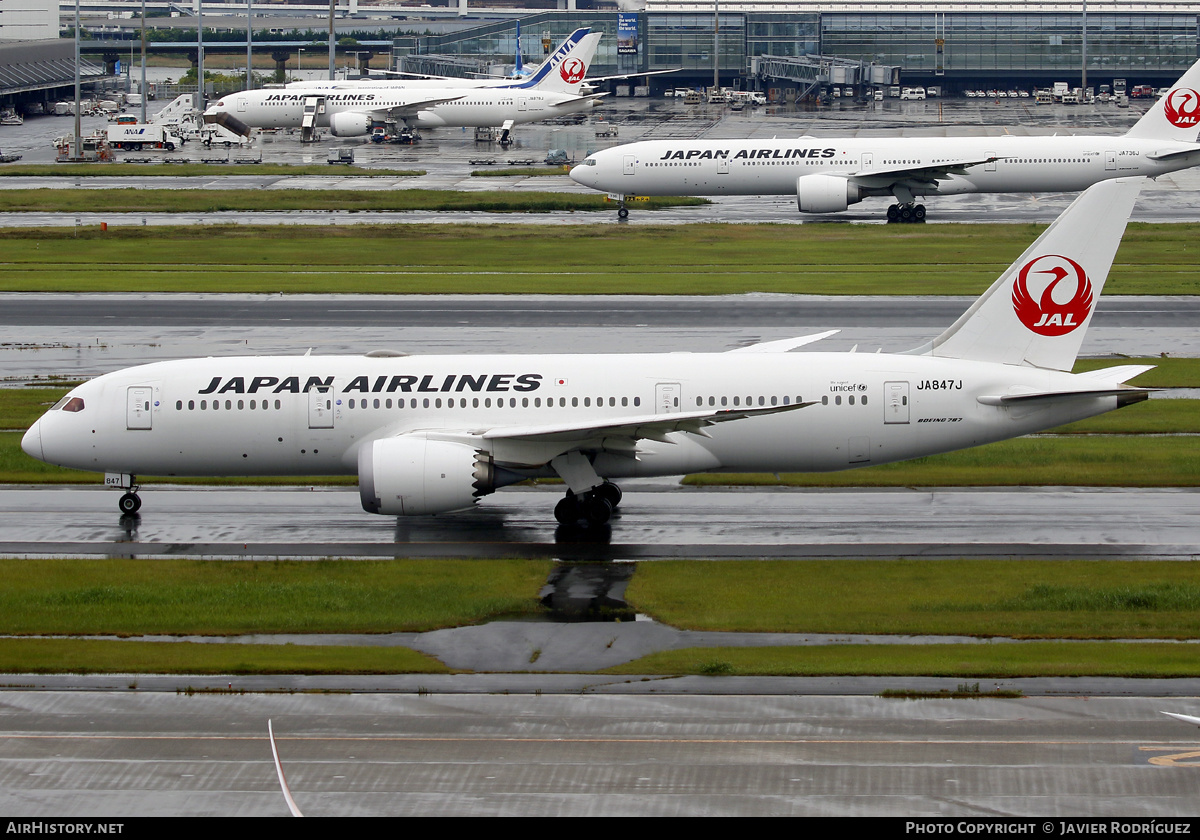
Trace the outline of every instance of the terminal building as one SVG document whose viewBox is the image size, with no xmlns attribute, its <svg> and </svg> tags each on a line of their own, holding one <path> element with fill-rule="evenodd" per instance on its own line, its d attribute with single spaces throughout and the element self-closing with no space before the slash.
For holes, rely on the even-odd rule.
<svg viewBox="0 0 1200 840">
<path fill-rule="evenodd" d="M 712 85 L 715 73 L 721 86 L 796 92 L 805 89 L 816 77 L 851 84 L 937 85 L 950 95 L 969 89 L 1050 87 L 1055 81 L 1086 88 L 1125 79 L 1129 85 L 1167 86 L 1199 57 L 1200 2 L 1150 3 L 1133 0 L 1091 0 L 1084 11 L 1081 3 L 968 0 L 922 3 L 919 11 L 881 0 L 811 0 L 719 2 L 719 13 L 711 0 L 647 0 L 641 8 L 623 11 L 598 9 L 534 13 L 521 18 L 526 60 L 533 61 L 529 46 L 555 44 L 575 28 L 586 25 L 605 33 L 590 76 L 678 69 L 682 72 L 646 80 L 655 93 L 666 87 Z M 515 46 L 513 23 L 497 20 L 445 34 L 397 38 L 394 47 L 396 65 L 412 71 L 441 59 L 443 73 L 457 56 L 467 63 L 479 56 L 512 56 Z"/>
</svg>

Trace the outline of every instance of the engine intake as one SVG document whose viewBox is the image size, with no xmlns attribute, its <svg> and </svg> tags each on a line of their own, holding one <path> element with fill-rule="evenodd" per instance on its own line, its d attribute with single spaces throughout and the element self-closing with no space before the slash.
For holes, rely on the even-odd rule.
<svg viewBox="0 0 1200 840">
<path fill-rule="evenodd" d="M 523 477 L 494 466 L 491 454 L 466 443 L 431 439 L 427 435 L 410 434 L 373 441 L 363 446 L 359 453 L 358 466 L 360 496 L 363 508 L 370 513 L 405 516 L 442 513 L 468 508 L 474 505 L 479 497 L 492 493 L 497 487 L 523 480 Z"/>
<path fill-rule="evenodd" d="M 841 176 L 825 174 L 814 174 L 799 177 L 796 183 L 797 205 L 800 212 L 811 213 L 827 213 L 845 211 L 849 205 L 862 201 L 863 193 L 859 186 Z"/>
<path fill-rule="evenodd" d="M 373 120 L 370 115 L 359 112 L 338 112 L 330 115 L 330 131 L 333 136 L 344 137 L 364 136 L 372 130 Z"/>
</svg>

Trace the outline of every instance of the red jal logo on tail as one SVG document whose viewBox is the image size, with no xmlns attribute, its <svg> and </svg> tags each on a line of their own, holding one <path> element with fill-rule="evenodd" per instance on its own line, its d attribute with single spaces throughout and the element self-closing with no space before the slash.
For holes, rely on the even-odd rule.
<svg viewBox="0 0 1200 840">
<path fill-rule="evenodd" d="M 1169 122 L 1177 127 L 1186 128 L 1192 128 L 1200 126 L 1200 95 L 1194 89 L 1176 88 L 1169 93 L 1164 104 L 1164 113 Z"/>
<path fill-rule="evenodd" d="M 577 58 L 572 58 L 563 62 L 560 71 L 563 80 L 570 84 L 575 84 L 581 82 L 584 78 L 586 74 L 586 66 L 584 62 Z"/>
<path fill-rule="evenodd" d="M 1083 268 L 1076 262 L 1066 257 L 1055 255 L 1046 255 L 1034 259 L 1020 269 L 1014 287 L 1012 301 L 1017 318 L 1031 331 L 1044 336 L 1060 336 L 1070 333 L 1085 322 L 1091 311 L 1093 303 L 1092 287 Z M 1032 275 L 1036 284 L 1046 282 L 1036 302 L 1028 286 Z M 1055 292 L 1064 295 L 1073 283 L 1075 292 L 1067 301 L 1059 302 L 1055 297 Z M 1070 284 L 1063 284 L 1063 280 L 1069 280 Z"/>
</svg>

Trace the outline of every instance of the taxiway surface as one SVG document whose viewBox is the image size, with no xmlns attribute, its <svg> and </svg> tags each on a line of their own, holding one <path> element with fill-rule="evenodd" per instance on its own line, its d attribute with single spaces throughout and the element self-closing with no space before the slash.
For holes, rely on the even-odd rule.
<svg viewBox="0 0 1200 840">
<path fill-rule="evenodd" d="M 1073 556 L 1194 558 L 1200 554 L 1200 520 L 1195 489 L 1092 489 L 1074 488 L 818 490 L 764 489 L 694 489 L 626 481 L 624 500 L 608 526 L 588 531 L 558 526 L 551 513 L 563 489 L 553 486 L 505 489 L 484 499 L 474 511 L 435 517 L 378 517 L 361 511 L 357 488 L 221 488 L 145 487 L 141 513 L 123 517 L 117 512 L 117 494 L 100 487 L 8 487 L 0 489 L 0 554 L 7 556 L 224 557 L 252 559 L 276 557 L 550 557 L 578 560 L 647 560 L 655 558 Z"/>
<path fill-rule="evenodd" d="M 271 719 L 291 791 L 306 816 L 472 816 L 882 816 L 979 818 L 1016 817 L 1125 817 L 1158 819 L 1195 816 L 1196 730 L 1159 714 L 1161 709 L 1195 714 L 1194 704 L 1181 700 L 1134 698 L 1049 698 L 903 701 L 868 697 L 469 695 L 193 695 L 122 690 L 110 693 L 0 692 L 0 813 L 33 817 L 213 816 L 286 815 L 265 733 Z"/>
</svg>

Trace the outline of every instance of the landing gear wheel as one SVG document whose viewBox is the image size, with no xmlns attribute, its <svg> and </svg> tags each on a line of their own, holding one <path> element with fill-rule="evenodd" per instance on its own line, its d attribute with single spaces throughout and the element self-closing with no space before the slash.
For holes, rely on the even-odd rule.
<svg viewBox="0 0 1200 840">
<path fill-rule="evenodd" d="M 569 494 L 558 502 L 555 508 L 554 513 L 556 519 L 560 524 L 567 525 L 576 524 L 582 516 L 581 506 L 578 497 L 571 493 L 567 493 Z"/>
<path fill-rule="evenodd" d="M 122 514 L 132 514 L 137 512 L 141 506 L 141 501 L 139 496 L 132 492 L 126 492 L 120 499 L 118 503 L 119 508 Z"/>
<path fill-rule="evenodd" d="M 613 508 L 608 499 L 589 493 L 582 503 L 582 509 L 584 516 L 591 525 L 605 525 L 611 517 Z"/>
<path fill-rule="evenodd" d="M 611 482 L 606 481 L 595 488 L 591 493 L 595 496 L 604 499 L 608 501 L 612 509 L 616 509 L 620 503 L 623 495 L 619 487 Z"/>
<path fill-rule="evenodd" d="M 899 219 L 899 205 L 893 204 L 888 207 L 887 214 L 888 223 L 897 222 Z"/>
<path fill-rule="evenodd" d="M 905 205 L 899 208 L 899 218 L 902 223 L 908 223 L 913 221 L 913 208 L 909 205 Z"/>
<path fill-rule="evenodd" d="M 618 208 L 617 214 L 619 219 L 624 220 L 628 219 L 629 213 L 628 208 L 623 205 Z"/>
<path fill-rule="evenodd" d="M 924 222 L 926 218 L 926 210 L 925 206 L 921 204 L 916 204 L 913 209 L 913 221 L 920 223 Z"/>
<path fill-rule="evenodd" d="M 554 512 L 556 520 L 564 526 L 577 526 L 583 523 L 596 526 L 604 525 L 610 520 L 616 503 L 620 501 L 620 491 L 617 486 L 606 482 L 592 491 L 580 496 L 570 492 L 557 503 Z"/>
</svg>

